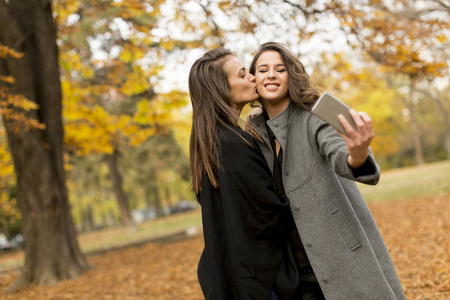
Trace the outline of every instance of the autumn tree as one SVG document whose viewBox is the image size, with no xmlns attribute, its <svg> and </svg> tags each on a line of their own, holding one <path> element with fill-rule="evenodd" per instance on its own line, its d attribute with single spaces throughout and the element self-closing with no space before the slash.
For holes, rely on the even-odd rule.
<svg viewBox="0 0 450 300">
<path fill-rule="evenodd" d="M 177 49 L 194 47 L 198 42 L 190 40 L 178 40 L 174 37 L 154 34 L 157 29 L 165 31 L 161 10 L 166 1 L 156 1 L 150 2 L 131 0 L 122 2 L 100 2 L 82 1 L 74 2 L 72 6 L 58 4 L 56 11 L 59 22 L 59 31 L 64 101 L 64 111 L 67 147 L 75 155 L 103 154 L 110 170 L 110 175 L 124 225 L 133 226 L 128 196 L 123 187 L 123 177 L 118 166 L 124 151 L 129 146 L 136 147 L 151 137 L 166 132 L 164 128 L 170 125 L 169 111 L 186 104 L 187 97 L 176 97 L 174 93 L 157 94 L 155 90 L 165 57 L 169 53 Z"/>
<path fill-rule="evenodd" d="M 8 56 L 0 60 L 0 76 L 11 76 L 15 82 L 9 84 L 2 81 L 1 86 L 8 89 L 8 95 L 21 95 L 39 107 L 35 110 L 24 111 L 27 119 L 40 121 L 46 128 L 39 130 L 28 130 L 23 126 L 17 127 L 14 121 L 5 116 L 3 118 L 17 178 L 17 198 L 23 218 L 23 229 L 26 240 L 25 264 L 21 274 L 11 288 L 17 288 L 34 282 L 38 284 L 52 284 L 62 279 L 71 279 L 81 274 L 90 268 L 79 248 L 70 212 L 63 163 L 63 128 L 61 116 L 62 109 L 56 34 L 52 13 L 51 1 L 8 1 L 0 0 L 0 44 L 23 54 L 23 58 L 17 59 Z M 14 111 L 21 110 L 11 104 L 10 108 Z"/>
<path fill-rule="evenodd" d="M 440 77 L 448 75 L 448 68 L 446 55 L 429 58 L 433 53 L 437 53 L 439 47 L 445 44 L 448 38 L 445 32 L 449 29 L 448 13 L 443 12 L 444 18 L 432 14 L 445 7 L 439 7 L 443 3 L 439 1 L 398 1 L 395 6 L 390 6 L 381 2 L 374 3 L 370 10 L 356 6 L 351 6 L 345 11 L 341 11 L 337 14 L 344 24 L 344 28 L 357 37 L 356 43 L 373 59 L 378 63 L 386 67 L 388 71 L 403 75 L 408 78 L 408 93 L 397 93 L 398 98 L 402 100 L 409 113 L 409 131 L 414 143 L 416 163 L 421 164 L 425 163 L 423 150 L 420 123 L 417 118 L 416 108 L 417 98 L 417 86 L 421 80 Z M 415 4 L 422 4 L 424 8 L 419 8 Z"/>
</svg>

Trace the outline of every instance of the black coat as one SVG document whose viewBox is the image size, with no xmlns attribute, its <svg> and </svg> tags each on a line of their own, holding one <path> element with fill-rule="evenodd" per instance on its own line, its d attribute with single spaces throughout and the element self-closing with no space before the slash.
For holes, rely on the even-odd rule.
<svg viewBox="0 0 450 300">
<path fill-rule="evenodd" d="M 201 206 L 205 246 L 198 267 L 198 276 L 200 284 L 206 299 L 267 299 L 283 259 L 283 252 L 286 248 L 290 209 L 287 198 L 281 198 L 276 194 L 270 171 L 263 155 L 256 143 L 248 134 L 237 128 L 231 128 L 220 125 L 220 166 L 218 173 L 219 189 L 213 188 L 205 172 L 202 179 L 202 191 L 197 195 L 197 199 Z M 245 142 L 235 131 L 247 140 Z"/>
</svg>

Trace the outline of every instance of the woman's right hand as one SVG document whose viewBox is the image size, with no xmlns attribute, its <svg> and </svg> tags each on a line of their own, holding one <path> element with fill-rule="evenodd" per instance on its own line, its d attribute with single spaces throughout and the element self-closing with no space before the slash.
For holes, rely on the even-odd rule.
<svg viewBox="0 0 450 300">
<path fill-rule="evenodd" d="M 263 109 L 260 107 L 256 107 L 247 115 L 246 120 L 246 130 L 249 126 L 252 118 L 253 118 L 259 115 L 263 112 Z M 248 131 L 247 129 L 246 131 Z"/>
<path fill-rule="evenodd" d="M 263 109 L 261 107 L 257 107 L 251 111 L 247 116 L 246 121 L 247 119 L 247 123 L 253 118 L 259 115 L 263 112 Z"/>
<path fill-rule="evenodd" d="M 348 157 L 348 163 L 352 169 L 356 169 L 364 164 L 369 154 L 369 148 L 371 141 L 374 137 L 374 132 L 372 120 L 368 114 L 364 112 L 360 112 L 358 113 L 352 109 L 349 112 L 353 119 L 357 127 L 357 130 L 354 130 L 353 128 L 343 115 L 339 115 L 338 118 L 349 136 L 348 137 L 338 131 L 339 135 L 346 141 L 349 156 Z"/>
</svg>

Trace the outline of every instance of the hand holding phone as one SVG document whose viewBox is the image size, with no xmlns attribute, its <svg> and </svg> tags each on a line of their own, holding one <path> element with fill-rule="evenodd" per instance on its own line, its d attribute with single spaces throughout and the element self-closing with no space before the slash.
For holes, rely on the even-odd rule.
<svg viewBox="0 0 450 300">
<path fill-rule="evenodd" d="M 374 134 L 371 118 L 364 112 L 351 112 L 355 116 L 355 120 L 350 113 L 351 108 L 347 105 L 331 95 L 325 92 L 320 97 L 311 110 L 312 112 L 331 125 L 348 138 L 343 137 L 347 145 L 348 153 L 348 163 L 351 168 L 355 169 L 363 165 L 369 154 L 369 147 Z M 349 136 L 337 117 L 342 114 L 355 131 L 351 138 Z M 355 122 L 357 122 L 359 126 L 357 126 Z"/>
<path fill-rule="evenodd" d="M 357 127 L 353 119 L 349 113 L 350 107 L 344 103 L 327 92 L 324 92 L 319 98 L 312 108 L 311 112 L 317 115 L 323 120 L 331 125 L 340 132 L 348 136 L 346 131 L 338 119 L 338 115 L 341 114 L 343 115 L 354 129 L 357 130 Z"/>
</svg>

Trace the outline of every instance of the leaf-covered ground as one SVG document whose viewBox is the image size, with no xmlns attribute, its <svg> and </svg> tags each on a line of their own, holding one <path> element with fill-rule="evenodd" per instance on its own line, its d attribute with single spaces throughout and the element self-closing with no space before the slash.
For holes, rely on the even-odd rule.
<svg viewBox="0 0 450 300">
<path fill-rule="evenodd" d="M 97 269 L 87 273 L 75 280 L 62 282 L 57 285 L 49 287 L 29 287 L 10 294 L 0 295 L 0 299 L 174 299 L 203 299 L 196 277 L 196 267 L 203 245 L 202 237 L 198 236 L 183 241 L 166 244 L 151 244 L 114 251 L 98 256 L 89 258 L 90 263 Z M 369 206 L 378 224 L 392 257 L 408 299 L 449 300 L 450 294 L 450 197 L 445 197 L 402 200 L 394 202 L 386 202 L 370 203 Z M 16 279 L 17 273 L 11 272 L 0 276 L 0 290 L 4 290 Z"/>
</svg>

